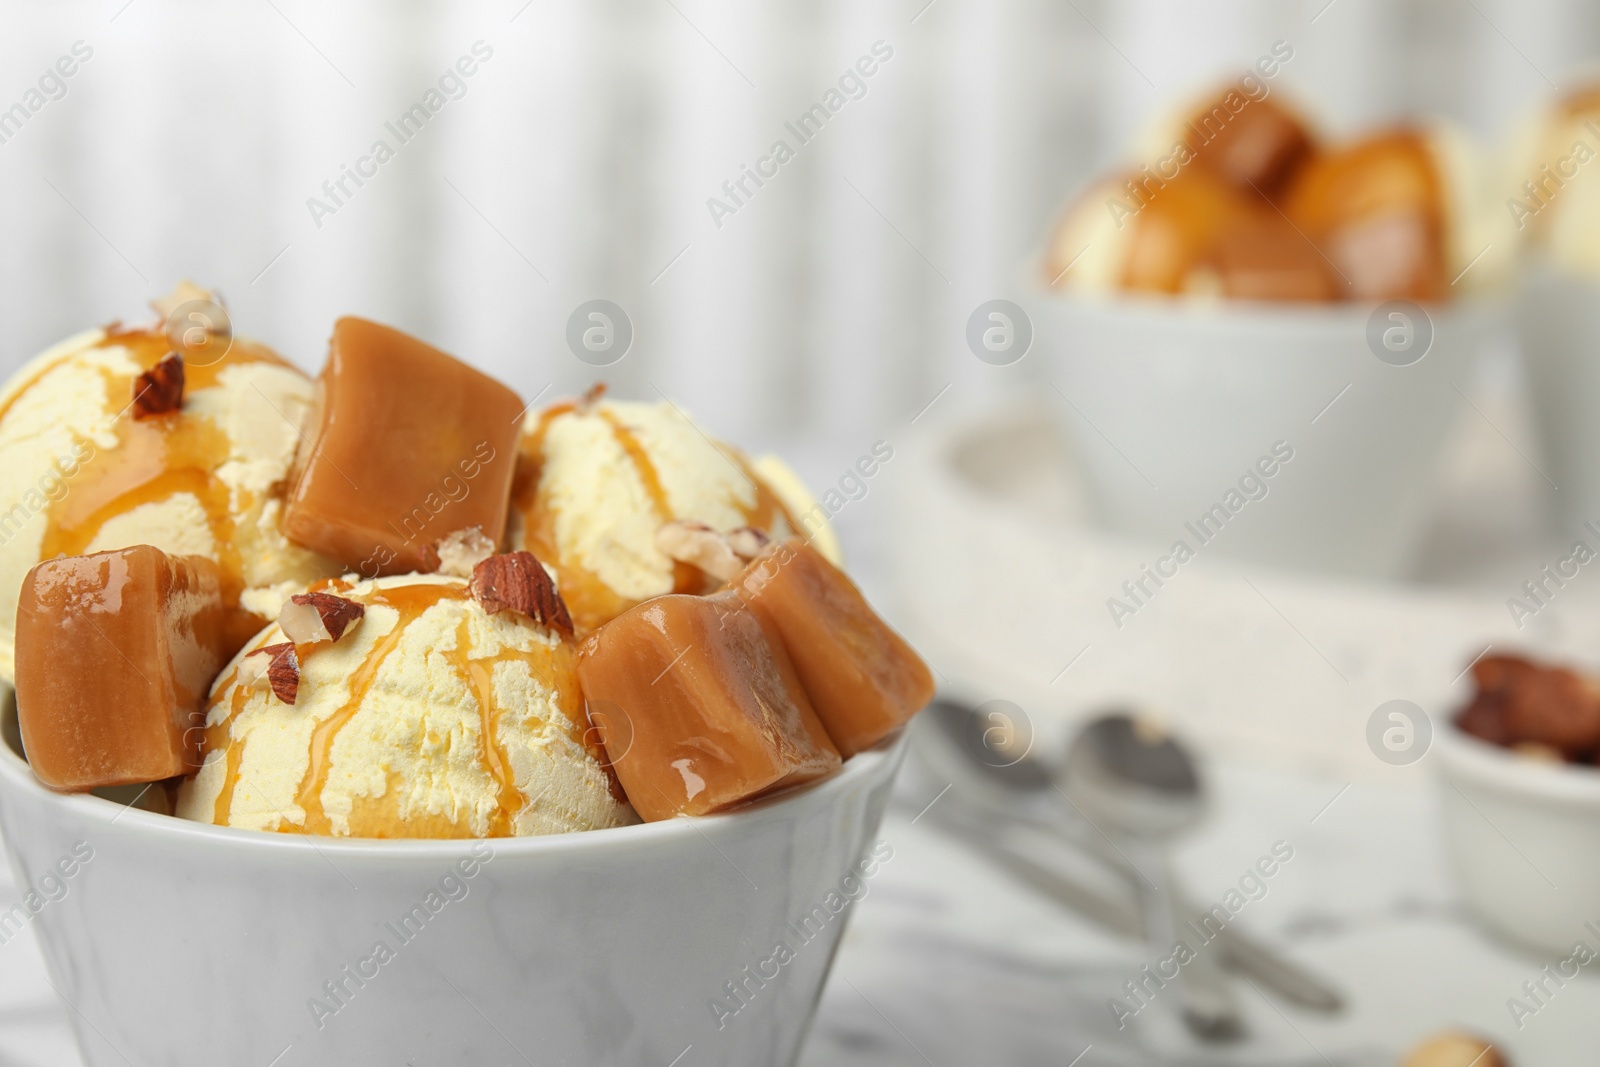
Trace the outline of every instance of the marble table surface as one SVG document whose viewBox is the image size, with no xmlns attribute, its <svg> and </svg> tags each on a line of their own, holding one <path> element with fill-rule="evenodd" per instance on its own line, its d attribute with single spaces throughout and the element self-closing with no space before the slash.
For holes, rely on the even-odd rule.
<svg viewBox="0 0 1600 1067">
<path fill-rule="evenodd" d="M 1107 1004 L 1153 955 L 1141 944 L 1106 933 L 990 867 L 918 812 L 940 789 L 909 770 L 882 834 L 896 851 L 847 933 L 804 1061 L 806 1067 L 830 1065 L 1110 1064 L 1394 1065 L 1404 1050 L 1431 1033 L 1457 1027 L 1489 1036 L 1521 1066 L 1562 1067 L 1593 1063 L 1600 1044 L 1600 978 L 1586 971 L 1519 1028 L 1506 1004 L 1549 961 L 1496 942 L 1473 925 L 1456 898 L 1435 828 L 1434 793 L 1420 777 L 1417 789 L 1352 784 L 1227 765 L 1211 768 L 1216 797 L 1214 817 L 1178 854 L 1179 874 L 1195 898 L 1218 902 L 1252 864 L 1280 841 L 1294 852 L 1234 921 L 1339 985 L 1349 1003 L 1343 1013 L 1328 1017 L 1288 1007 L 1237 980 L 1251 1035 L 1239 1045 L 1209 1050 L 1190 1041 L 1161 993 L 1120 1031 Z"/>
</svg>

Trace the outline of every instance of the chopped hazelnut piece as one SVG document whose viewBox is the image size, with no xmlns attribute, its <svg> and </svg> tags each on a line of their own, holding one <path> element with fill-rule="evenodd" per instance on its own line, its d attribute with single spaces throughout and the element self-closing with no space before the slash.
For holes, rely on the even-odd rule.
<svg viewBox="0 0 1600 1067">
<path fill-rule="evenodd" d="M 663 524 L 656 533 L 656 546 L 672 559 L 691 564 L 712 577 L 725 582 L 736 576 L 745 564 L 730 546 L 727 537 L 703 523 L 685 520 L 676 520 Z"/>
<path fill-rule="evenodd" d="M 133 382 L 132 412 L 134 418 L 141 419 L 164 415 L 179 410 L 182 406 L 185 381 L 184 362 L 176 352 L 166 355 L 149 370 L 138 375 Z"/>
<path fill-rule="evenodd" d="M 1494 654 L 1482 656 L 1470 668 L 1477 686 L 1473 700 L 1456 719 L 1462 730 L 1488 742 L 1505 746 L 1532 744 L 1553 750 L 1572 761 L 1587 761 L 1600 751 L 1600 699 L 1595 680 L 1570 669 L 1538 664 L 1519 656 Z"/>
<path fill-rule="evenodd" d="M 304 644 L 339 640 L 348 629 L 363 617 L 365 608 L 362 604 L 323 592 L 293 595 L 280 611 L 278 622 L 285 635 L 294 643 Z"/>
<path fill-rule="evenodd" d="M 840 757 L 814 712 L 777 635 L 753 612 L 743 610 L 732 591 L 709 596 L 666 595 L 634 607 L 586 637 L 579 649 L 578 672 L 593 724 L 633 808 L 647 821 L 713 812 L 771 791 L 829 775 L 840 765 Z"/>
<path fill-rule="evenodd" d="M 151 308 L 165 321 L 183 304 L 193 301 L 204 301 L 221 305 L 218 297 L 212 292 L 187 279 L 179 282 L 169 294 L 150 301 Z"/>
<path fill-rule="evenodd" d="M 433 549 L 433 554 L 437 561 L 436 573 L 460 577 L 470 577 L 478 564 L 495 554 L 497 546 L 484 532 L 481 527 L 476 526 L 455 531 L 439 542 Z"/>
<path fill-rule="evenodd" d="M 1250 100 L 1240 112 L 1227 109 L 1224 98 L 1213 98 L 1194 114 L 1182 133 L 1188 149 L 1195 155 L 1197 163 L 1251 195 L 1275 200 L 1294 169 L 1315 151 L 1309 131 L 1298 116 L 1271 99 Z M 1225 116 L 1219 124 L 1218 113 Z"/>
<path fill-rule="evenodd" d="M 470 591 L 488 613 L 493 614 L 506 610 L 515 610 L 539 623 L 571 636 L 573 625 L 567 606 L 557 590 L 554 580 L 535 556 L 525 551 L 490 556 L 475 566 L 470 583 Z"/>
<path fill-rule="evenodd" d="M 17 616 L 16 701 L 25 750 L 36 776 L 51 789 L 75 791 L 160 780 L 196 770 L 200 763 L 200 730 L 204 697 L 228 655 L 221 574 L 215 563 L 202 557 L 172 556 L 144 545 L 86 556 L 54 558 L 36 565 L 22 583 Z"/>
<path fill-rule="evenodd" d="M 765 531 L 755 527 L 747 526 L 733 530 L 726 535 L 728 544 L 732 551 L 744 561 L 749 561 L 764 553 L 771 544 L 771 539 Z"/>
<path fill-rule="evenodd" d="M 335 325 L 329 357 L 318 383 L 318 399 L 296 458 L 281 524 L 289 539 L 337 560 L 367 578 L 427 568 L 431 547 L 452 531 L 478 526 L 495 538 L 505 529 L 522 404 L 515 392 L 445 353 L 399 331 L 357 318 L 341 318 Z"/>
<path fill-rule="evenodd" d="M 292 705 L 296 702 L 300 675 L 298 657 L 294 642 L 288 641 L 265 646 L 248 653 L 239 663 L 238 683 L 245 688 L 267 685 L 282 702 Z"/>
</svg>

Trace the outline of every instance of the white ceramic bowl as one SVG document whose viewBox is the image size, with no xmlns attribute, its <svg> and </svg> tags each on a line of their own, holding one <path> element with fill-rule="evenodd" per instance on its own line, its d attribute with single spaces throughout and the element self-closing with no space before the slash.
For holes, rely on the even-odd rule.
<svg viewBox="0 0 1600 1067">
<path fill-rule="evenodd" d="M 1466 905 L 1492 932 L 1551 958 L 1566 959 L 1577 941 L 1600 946 L 1600 769 L 1539 762 L 1464 734 L 1451 723 L 1441 726 L 1436 744 L 1441 769 L 1442 815 L 1449 850 Z"/>
<path fill-rule="evenodd" d="M 1600 520 L 1600 281 L 1570 275 L 1544 264 L 1534 264 L 1524 274 L 1517 301 L 1517 328 L 1547 472 L 1558 488 L 1555 498 L 1557 517 L 1564 532 L 1576 533 L 1585 521 Z"/>
<path fill-rule="evenodd" d="M 872 843 L 905 745 L 894 739 L 857 756 L 826 781 L 730 814 L 560 836 L 472 842 L 348 841 L 239 831 L 182 821 L 91 797 L 55 795 L 40 786 L 16 751 L 14 716 L 7 693 L 8 744 L 0 746 L 0 828 L 19 884 L 37 894 L 0 917 L 0 933 L 31 922 L 89 1067 L 251 1065 L 671 1064 L 784 1065 L 794 1063 L 851 908 L 870 888 L 886 847 Z"/>
<path fill-rule="evenodd" d="M 1423 531 L 1447 426 L 1468 390 L 1477 353 L 1505 317 L 1499 305 L 1458 305 L 1426 309 L 1432 340 L 1421 360 L 1404 366 L 1380 360 L 1367 339 L 1374 305 L 1336 305 L 1305 307 L 1220 302 L 1208 305 L 1131 296 L 1110 301 L 1054 296 L 1039 299 L 1034 338 L 1048 362 L 1059 408 L 1103 523 L 1164 550 L 1181 538 L 1193 549 L 1269 564 L 1371 578 L 1395 577 L 1405 571 Z M 1294 455 L 1263 481 L 1266 495 L 1252 501 L 1239 484 L 1281 441 Z M 1231 500 L 1248 502 L 1199 532 L 1214 543 L 1205 544 L 1185 526 Z M 1412 344 L 1422 344 L 1424 323 L 1415 323 Z"/>
</svg>

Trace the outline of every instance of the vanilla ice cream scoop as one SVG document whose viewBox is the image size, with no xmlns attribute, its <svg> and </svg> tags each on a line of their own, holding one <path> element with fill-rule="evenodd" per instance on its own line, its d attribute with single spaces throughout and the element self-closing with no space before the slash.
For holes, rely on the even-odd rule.
<svg viewBox="0 0 1600 1067">
<path fill-rule="evenodd" d="M 1120 291 L 1136 224 L 1128 221 L 1115 205 L 1124 204 L 1126 174 L 1101 178 L 1089 186 L 1068 205 L 1047 239 L 1040 265 L 1041 279 L 1047 286 L 1101 297 Z"/>
<path fill-rule="evenodd" d="M 334 564 L 287 541 L 278 530 L 282 487 L 299 439 L 299 423 L 314 394 L 308 378 L 262 345 L 236 338 L 222 359 L 205 365 L 185 364 L 180 407 L 155 415 L 132 404 L 140 375 L 153 369 L 173 349 L 163 330 L 109 328 L 83 333 L 49 349 L 18 371 L 0 397 L 0 568 L 0 674 L 13 678 L 14 623 L 22 580 L 35 563 L 61 555 L 81 555 L 146 544 L 173 554 L 209 557 L 221 566 L 230 646 L 236 649 L 276 613 L 283 595 L 340 570 Z"/>
<path fill-rule="evenodd" d="M 1540 120 L 1526 123 L 1520 142 L 1513 150 L 1510 172 L 1506 177 L 1504 205 L 1499 208 L 1523 242 L 1569 272 L 1590 277 L 1600 276 L 1600 163 L 1600 83 L 1592 83 L 1562 96 Z"/>
<path fill-rule="evenodd" d="M 1497 169 L 1482 146 L 1464 130 L 1447 123 L 1436 123 L 1428 132 L 1428 142 L 1442 188 L 1447 215 L 1446 260 L 1454 289 L 1463 294 L 1491 293 L 1508 285 L 1517 242 L 1515 228 L 1498 196 Z"/>
<path fill-rule="evenodd" d="M 287 640 L 279 625 L 270 626 L 249 643 L 214 685 L 207 710 L 204 766 L 180 788 L 176 814 L 193 820 L 256 830 L 372 838 L 453 838 L 539 835 L 617 826 L 638 821 L 599 756 L 598 738 L 590 731 L 576 677 L 571 640 L 512 610 L 491 614 L 470 594 L 467 580 L 439 575 L 404 575 L 361 581 L 335 580 L 321 590 L 363 606 L 365 614 L 336 640 L 293 646 L 292 687 L 258 676 L 258 664 Z"/>
<path fill-rule="evenodd" d="M 789 468 L 771 456 L 753 462 L 731 447 L 712 440 L 673 403 L 621 402 L 591 398 L 557 405 L 528 417 L 522 437 L 510 528 L 511 548 L 529 550 L 556 570 L 563 595 L 580 633 L 591 631 L 645 600 L 673 592 L 705 592 L 703 573 L 686 564 L 675 564 L 656 543 L 662 525 L 675 520 L 697 521 L 722 532 L 752 525 L 777 538 L 800 535 L 837 563 L 838 552 L 825 508 L 817 503 Z"/>
</svg>

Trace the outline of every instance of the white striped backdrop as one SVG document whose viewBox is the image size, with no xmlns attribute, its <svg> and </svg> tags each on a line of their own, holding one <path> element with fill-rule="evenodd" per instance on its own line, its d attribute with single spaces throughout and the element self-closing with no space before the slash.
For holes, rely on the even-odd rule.
<svg viewBox="0 0 1600 1067">
<path fill-rule="evenodd" d="M 0 363 L 7 372 L 45 344 L 95 322 L 140 314 L 145 299 L 185 275 L 223 290 L 239 327 L 314 370 L 335 316 L 357 312 L 409 329 L 505 378 L 528 397 L 580 390 L 597 376 L 565 349 L 564 322 L 580 301 L 605 296 L 627 308 L 638 332 L 632 353 L 604 374 L 623 393 L 669 392 L 721 434 L 751 445 L 797 447 L 809 474 L 824 480 L 950 385 L 965 394 L 1030 380 L 1037 366 L 986 367 L 965 351 L 962 326 L 980 300 L 1026 294 L 1025 263 L 1062 198 L 1117 153 L 1154 109 L 1262 55 L 1279 37 L 1297 49 L 1281 79 L 1340 128 L 1413 113 L 1447 113 L 1485 134 L 1501 132 L 1600 43 L 1595 7 L 1572 0 L 931 0 L 494 0 L 482 3 L 104 0 L 68 5 L 0 3 L 0 107 L 10 106 L 78 39 L 94 56 L 0 151 Z M 785 132 L 878 39 L 895 51 L 856 99 L 719 230 L 704 202 Z M 305 202 L 367 147 L 479 39 L 495 51 L 455 100 L 318 229 Z"/>
</svg>

